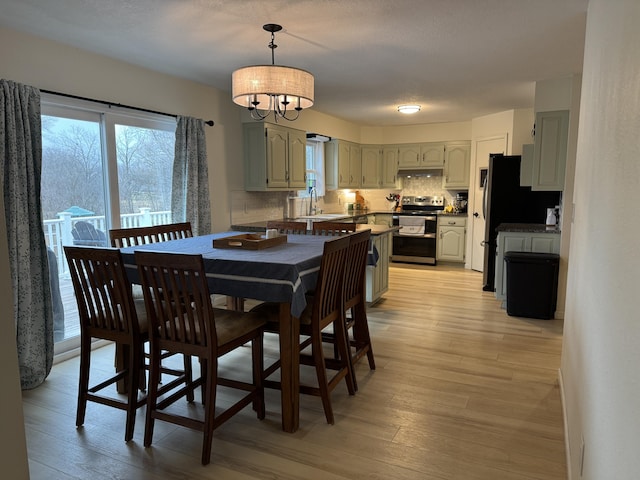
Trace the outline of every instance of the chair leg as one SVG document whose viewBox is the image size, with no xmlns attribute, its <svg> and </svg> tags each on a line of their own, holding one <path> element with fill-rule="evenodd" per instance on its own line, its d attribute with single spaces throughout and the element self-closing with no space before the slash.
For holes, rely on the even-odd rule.
<svg viewBox="0 0 640 480">
<path fill-rule="evenodd" d="M 138 373 L 142 356 L 139 347 L 132 345 L 130 348 L 129 363 L 126 367 L 128 369 L 125 376 L 128 390 L 127 396 L 128 398 L 126 414 L 125 443 L 133 438 L 137 406 L 138 390 L 140 377 Z"/>
<path fill-rule="evenodd" d="M 257 417 L 261 420 L 265 418 L 265 412 L 266 410 L 265 405 L 264 390 L 263 373 L 264 369 L 263 346 L 263 335 L 261 334 L 259 338 L 252 340 L 252 360 L 253 382 L 257 389 L 258 393 L 257 397 L 253 400 L 253 408 L 257 413 Z"/>
<path fill-rule="evenodd" d="M 335 341 L 338 346 L 339 354 L 339 364 L 341 369 L 346 369 L 347 373 L 345 377 L 349 395 L 355 395 L 357 389 L 352 364 L 352 359 L 350 351 L 344 318 L 334 321 Z"/>
<path fill-rule="evenodd" d="M 76 420 L 76 426 L 79 427 L 83 425 L 85 418 L 87 401 L 87 397 L 89 385 L 90 360 L 91 348 L 90 346 L 91 338 L 81 338 L 80 369 L 79 375 L 78 398 Z"/>
<path fill-rule="evenodd" d="M 355 319 L 353 329 L 354 338 L 358 349 L 362 346 L 366 346 L 367 356 L 370 369 L 375 371 L 375 361 L 371 343 L 366 312 L 364 305 L 357 305 L 354 310 Z"/>
<path fill-rule="evenodd" d="M 192 359 L 191 355 L 183 355 L 184 374 L 185 378 L 185 384 L 189 386 L 193 384 Z M 194 390 L 191 386 L 187 392 L 186 398 L 189 403 L 193 402 L 195 397 L 194 396 Z"/>
<path fill-rule="evenodd" d="M 323 406 L 327 423 L 331 424 L 335 423 L 330 397 L 330 393 L 328 387 L 328 381 L 322 345 L 322 339 L 320 331 L 316 335 L 315 331 L 312 338 L 312 355 L 315 367 L 319 391 Z"/>
<path fill-rule="evenodd" d="M 151 446 L 155 420 L 154 414 L 156 410 L 158 395 L 158 388 L 160 381 L 160 377 L 161 361 L 160 357 L 161 353 L 158 348 L 151 347 L 149 381 L 147 403 L 147 409 L 145 423 L 144 443 L 145 448 Z"/>
<path fill-rule="evenodd" d="M 203 387 L 205 390 L 205 414 L 203 429 L 202 465 L 206 465 L 210 463 L 211 452 L 212 448 L 213 433 L 215 426 L 215 412 L 217 385 L 217 369 L 218 371 L 217 359 L 213 359 L 210 366 L 208 360 L 202 360 L 203 369 L 206 373 L 206 377 L 204 377 Z"/>
</svg>

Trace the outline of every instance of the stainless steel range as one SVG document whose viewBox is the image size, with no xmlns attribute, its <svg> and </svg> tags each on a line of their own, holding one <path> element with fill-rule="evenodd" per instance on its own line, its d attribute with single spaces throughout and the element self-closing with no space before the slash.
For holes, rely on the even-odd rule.
<svg viewBox="0 0 640 480">
<path fill-rule="evenodd" d="M 401 228 L 393 234 L 392 261 L 418 263 L 436 265 L 437 212 L 444 210 L 444 196 L 424 196 L 403 196 L 402 201 L 402 210 L 393 214 L 393 224 Z"/>
</svg>

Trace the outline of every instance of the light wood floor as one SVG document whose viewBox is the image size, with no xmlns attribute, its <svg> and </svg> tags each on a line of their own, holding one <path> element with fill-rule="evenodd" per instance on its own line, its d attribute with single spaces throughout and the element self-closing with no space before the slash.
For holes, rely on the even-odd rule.
<svg viewBox="0 0 640 480">
<path fill-rule="evenodd" d="M 75 417 L 78 363 L 76 358 L 56 365 L 44 385 L 22 394 L 32 479 L 295 479 L 446 479 L 483 480 L 566 479 L 566 470 L 560 395 L 557 377 L 561 352 L 562 322 L 509 317 L 491 294 L 481 291 L 481 274 L 453 267 L 392 264 L 389 290 L 382 301 L 368 310 L 378 370 L 370 372 L 365 360 L 356 365 L 360 391 L 351 398 L 341 386 L 332 395 L 336 424 L 326 425 L 319 398 L 302 396 L 300 430 L 292 435 L 280 430 L 279 392 L 267 390 L 267 417 L 260 422 L 249 407 L 215 431 L 211 465 L 200 465 L 201 433 L 157 421 L 152 448 L 142 447 L 145 408 L 139 409 L 134 440 L 124 443 L 124 412 L 90 402 L 84 427 L 76 430 Z M 93 371 L 112 371 L 113 347 L 96 350 Z M 243 370 L 237 364 L 248 365 L 248 348 L 223 362 L 222 370 Z M 266 340 L 267 353 L 274 355 L 275 339 Z M 201 405 L 179 403 L 181 408 L 198 411 Z M 227 402 L 231 394 L 221 394 L 220 401 Z"/>
</svg>

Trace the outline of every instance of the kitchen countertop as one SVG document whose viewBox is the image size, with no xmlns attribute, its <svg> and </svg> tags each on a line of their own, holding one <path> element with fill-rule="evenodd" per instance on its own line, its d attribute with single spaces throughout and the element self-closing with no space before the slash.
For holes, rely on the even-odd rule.
<svg viewBox="0 0 640 480">
<path fill-rule="evenodd" d="M 561 233 L 559 228 L 555 226 L 550 227 L 544 224 L 511 223 L 501 223 L 496 229 L 497 232 L 515 232 L 538 233 Z"/>
<path fill-rule="evenodd" d="M 381 235 L 389 232 L 398 230 L 399 226 L 392 226 L 372 224 L 356 224 L 356 231 L 358 231 L 370 229 L 373 236 L 377 235 Z M 257 232 L 265 232 L 267 221 L 264 221 L 241 224 L 231 225 L 230 229 L 236 231 Z M 300 221 L 300 218 L 293 221 Z"/>
</svg>

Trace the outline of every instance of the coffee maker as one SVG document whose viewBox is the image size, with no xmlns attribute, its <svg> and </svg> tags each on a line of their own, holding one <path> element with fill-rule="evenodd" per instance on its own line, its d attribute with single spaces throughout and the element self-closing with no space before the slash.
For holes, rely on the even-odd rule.
<svg viewBox="0 0 640 480">
<path fill-rule="evenodd" d="M 457 213 L 467 213 L 468 197 L 468 192 L 461 192 L 457 194 L 453 203 L 454 208 Z"/>
</svg>

